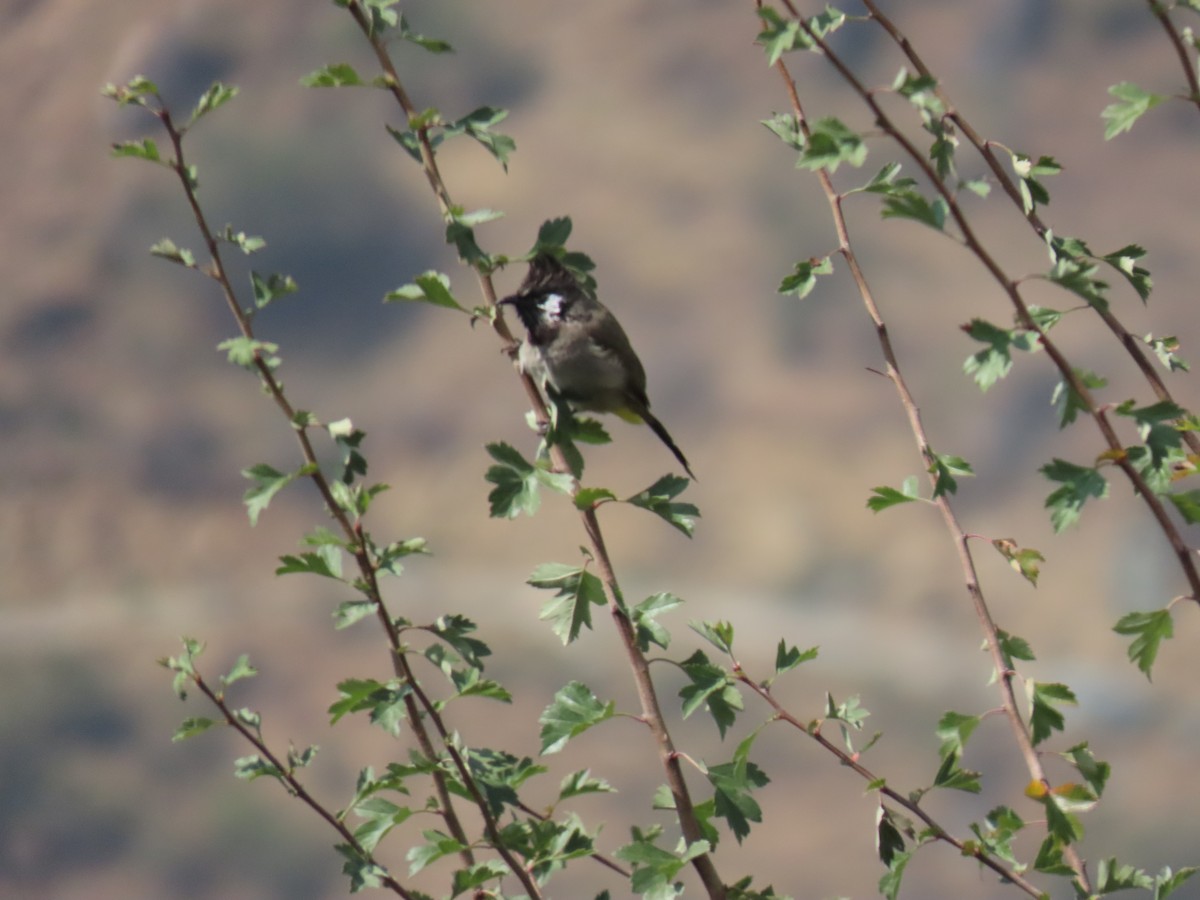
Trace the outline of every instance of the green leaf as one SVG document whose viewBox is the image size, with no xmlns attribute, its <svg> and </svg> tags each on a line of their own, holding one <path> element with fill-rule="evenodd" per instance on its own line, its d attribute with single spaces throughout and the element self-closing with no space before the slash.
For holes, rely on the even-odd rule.
<svg viewBox="0 0 1200 900">
<path fill-rule="evenodd" d="M 220 82 L 216 82 L 206 90 L 199 100 L 191 115 L 189 127 L 206 114 L 215 110 L 236 96 L 239 89 L 235 86 L 226 85 Z"/>
<path fill-rule="evenodd" d="M 949 756 L 957 757 L 961 756 L 972 733 L 982 720 L 978 717 L 952 712 L 946 712 L 942 717 L 938 724 L 936 733 L 941 742 L 939 749 L 939 755 L 943 760 Z"/>
<path fill-rule="evenodd" d="M 508 110 L 491 107 L 481 107 L 452 123 L 445 126 L 443 130 L 447 138 L 461 134 L 465 134 L 472 138 L 487 150 L 498 161 L 506 172 L 509 155 L 516 149 L 515 141 L 509 136 L 491 131 L 491 127 L 508 117 Z"/>
<path fill-rule="evenodd" d="M 970 793 L 981 793 L 980 773 L 974 771 L 961 768 L 959 764 L 959 756 L 955 754 L 949 754 L 942 759 L 932 785 L 937 788 L 959 790 Z"/>
<path fill-rule="evenodd" d="M 572 220 L 566 216 L 544 221 L 539 229 L 535 245 L 530 255 L 535 255 L 540 252 L 558 250 L 564 248 L 573 228 Z"/>
<path fill-rule="evenodd" d="M 973 823 L 970 828 L 981 840 L 984 846 L 992 853 L 1011 864 L 1015 864 L 1017 860 L 1011 846 L 1011 840 L 1025 828 L 1025 823 L 1020 816 L 1009 807 L 1001 805 L 990 810 L 984 819 L 984 829 Z"/>
<path fill-rule="evenodd" d="M 1054 834 L 1049 834 L 1040 846 L 1033 864 L 1035 870 L 1047 874 L 1071 877 L 1076 874 L 1073 868 L 1064 861 L 1063 856 L 1064 842 Z"/>
<path fill-rule="evenodd" d="M 413 814 L 413 810 L 399 806 L 383 797 L 373 796 L 353 806 L 353 812 L 366 820 L 353 831 L 355 837 L 365 851 L 369 853 L 373 852 L 382 838 L 395 827 L 403 823 Z"/>
<path fill-rule="evenodd" d="M 743 708 L 743 701 L 734 681 L 723 669 L 710 663 L 702 651 L 698 650 L 679 665 L 691 682 L 680 690 L 679 695 L 683 701 L 682 708 L 684 719 L 703 706 L 707 708 L 722 737 L 735 720 L 737 712 Z"/>
<path fill-rule="evenodd" d="M 1051 520 L 1055 533 L 1060 532 L 1078 520 L 1083 506 L 1090 499 L 1104 499 L 1108 493 L 1108 483 L 1096 469 L 1081 466 L 1056 458 L 1040 470 L 1046 478 L 1062 484 L 1048 496 L 1044 505 L 1051 510 Z"/>
<path fill-rule="evenodd" d="M 1122 890 L 1135 889 L 1152 889 L 1155 881 L 1142 870 L 1120 863 L 1114 858 L 1109 858 L 1098 861 L 1093 889 L 1097 895 L 1112 893 Z"/>
<path fill-rule="evenodd" d="M 1026 684 L 1027 695 L 1031 704 L 1030 720 L 1032 743 L 1037 745 L 1050 736 L 1053 731 L 1061 731 L 1066 721 L 1057 707 L 1066 704 L 1077 705 L 1076 697 L 1069 687 L 1060 683 L 1047 683 L 1030 680 Z"/>
<path fill-rule="evenodd" d="M 1137 245 L 1130 244 L 1100 258 L 1108 263 L 1125 277 L 1143 302 L 1147 301 L 1152 288 L 1152 281 L 1149 271 L 1136 263 L 1146 255 L 1145 249 Z"/>
<path fill-rule="evenodd" d="M 397 4 L 400 0 L 359 0 L 370 15 L 369 36 L 374 37 L 383 33 L 396 26 L 399 20 L 399 15 L 397 11 L 391 8 Z M 348 0 L 335 0 L 336 4 L 340 6 L 348 5 Z"/>
<path fill-rule="evenodd" d="M 762 822 L 762 809 L 751 795 L 752 791 L 769 783 L 770 779 L 755 763 L 749 761 L 748 756 L 750 747 L 757 736 L 757 731 L 742 742 L 737 749 L 731 762 L 708 767 L 705 774 L 714 789 L 715 814 L 725 820 L 740 845 L 750 831 L 750 822 Z"/>
<path fill-rule="evenodd" d="M 703 621 L 699 622 L 693 621 L 688 624 L 694 631 L 723 653 L 732 655 L 734 635 L 734 628 L 732 624 L 726 621 L 711 622 Z"/>
<path fill-rule="evenodd" d="M 1071 763 L 1080 773 L 1087 783 L 1094 797 L 1099 798 L 1103 793 L 1111 773 L 1111 766 L 1107 763 L 1096 759 L 1088 747 L 1088 743 L 1084 742 L 1072 747 L 1059 755 Z"/>
<path fill-rule="evenodd" d="M 369 720 L 394 737 L 398 736 L 407 715 L 404 699 L 412 693 L 412 687 L 396 678 L 384 683 L 371 679 L 347 679 L 336 685 L 340 698 L 328 708 L 332 725 L 351 712 L 370 711 Z"/>
<path fill-rule="evenodd" d="M 172 742 L 178 742 L 204 732 L 218 723 L 211 719 L 203 717 L 189 717 L 183 721 L 172 736 Z"/>
<path fill-rule="evenodd" d="M 110 82 L 101 91 L 102 95 L 115 100 L 119 105 L 124 106 L 132 104 L 147 107 L 146 96 L 158 96 L 158 89 L 155 83 L 144 76 L 138 75 L 125 85 L 117 86 Z"/>
<path fill-rule="evenodd" d="M 1059 174 L 1063 168 L 1053 157 L 1041 156 L 1035 164 L 1027 155 L 1016 153 L 1011 156 L 1012 167 L 1019 180 L 1019 188 L 1022 199 L 1023 212 L 1027 214 L 1033 211 L 1037 205 L 1045 205 L 1049 203 L 1050 197 L 1044 186 L 1034 176 Z"/>
<path fill-rule="evenodd" d="M 894 218 L 910 219 L 926 225 L 938 231 L 944 231 L 947 209 L 944 198 L 938 197 L 930 201 L 913 189 L 892 190 L 885 197 L 881 215 L 883 219 Z"/>
<path fill-rule="evenodd" d="M 830 257 L 811 259 L 795 263 L 792 273 L 783 279 L 778 289 L 778 293 L 785 295 L 793 295 L 800 299 L 806 297 L 815 287 L 818 276 L 831 274 L 834 270 Z"/>
<path fill-rule="evenodd" d="M 127 157 L 140 158 L 152 162 L 165 164 L 160 155 L 156 142 L 148 137 L 138 140 L 133 140 L 115 143 L 111 145 L 111 155 L 116 158 Z"/>
<path fill-rule="evenodd" d="M 1188 363 L 1176 355 L 1181 346 L 1177 337 L 1171 336 L 1156 338 L 1151 334 L 1147 334 L 1142 340 L 1152 349 L 1161 363 L 1171 372 L 1180 371 L 1189 371 L 1190 367 Z"/>
<path fill-rule="evenodd" d="M 354 893 L 367 888 L 383 888 L 388 874 L 386 870 L 361 854 L 356 848 L 349 844 L 342 843 L 335 845 L 335 850 L 345 858 L 341 871 L 350 878 L 350 892 Z"/>
<path fill-rule="evenodd" d="M 991 544 L 1009 563 L 1012 568 L 1020 574 L 1036 588 L 1040 571 L 1039 563 L 1044 562 L 1045 558 L 1038 550 L 1031 548 L 1021 548 L 1012 539 L 994 539 Z"/>
<path fill-rule="evenodd" d="M 615 715 L 615 702 L 601 703 L 586 685 L 576 681 L 568 684 L 556 693 L 553 701 L 539 717 L 541 742 L 540 754 L 547 755 L 560 751 L 570 739 Z"/>
<path fill-rule="evenodd" d="M 1134 612 L 1126 614 L 1116 624 L 1113 629 L 1118 634 L 1135 637 L 1127 651 L 1128 658 L 1150 679 L 1161 642 L 1173 637 L 1173 621 L 1169 609 L 1163 609 L 1147 612 Z"/>
<path fill-rule="evenodd" d="M 173 689 L 180 700 L 186 700 L 187 694 L 187 687 L 197 678 L 195 666 L 195 660 L 205 649 L 205 643 L 189 638 L 182 639 L 184 647 L 184 653 L 178 657 L 159 658 L 158 664 L 176 673 L 173 683 Z"/>
<path fill-rule="evenodd" d="M 278 345 L 270 342 L 261 341 L 243 336 L 239 336 L 220 342 L 216 349 L 225 351 L 229 362 L 252 371 L 257 370 L 257 364 L 260 359 L 269 368 L 276 368 L 281 362 L 281 358 L 277 355 Z"/>
<path fill-rule="evenodd" d="M 681 605 L 683 601 L 675 595 L 668 593 L 656 593 L 630 609 L 630 617 L 639 649 L 644 653 L 649 652 L 650 644 L 656 644 L 664 649 L 668 647 L 670 635 L 666 628 L 657 621 L 657 616 Z"/>
<path fill-rule="evenodd" d="M 876 843 L 877 853 L 880 859 L 888 869 L 888 873 L 879 881 L 879 890 L 889 900 L 895 900 L 898 894 L 904 870 L 911 856 L 911 851 L 906 851 L 903 835 L 894 820 L 891 811 L 881 804 L 876 812 Z"/>
<path fill-rule="evenodd" d="M 818 647 L 814 646 L 802 652 L 796 647 L 787 645 L 785 640 L 781 638 L 777 646 L 774 668 L 774 677 L 778 676 L 792 670 L 805 662 L 815 659 L 818 655 Z"/>
<path fill-rule="evenodd" d="M 279 558 L 283 564 L 275 570 L 275 575 L 296 574 L 313 574 L 337 580 L 342 580 L 342 551 L 338 546 L 327 545 L 314 552 L 306 552 L 299 555 L 285 555 Z"/>
<path fill-rule="evenodd" d="M 341 630 L 349 627 L 361 620 L 377 612 L 378 606 L 373 600 L 351 600 L 342 602 L 336 609 L 333 615 L 336 630 Z"/>
<path fill-rule="evenodd" d="M 1028 642 L 1023 638 L 1010 634 L 1002 629 L 997 629 L 997 636 L 1000 651 L 1004 659 L 1004 664 L 1007 669 L 1013 669 L 1015 660 L 1031 661 L 1036 658 Z"/>
<path fill-rule="evenodd" d="M 409 862 L 409 875 L 415 875 L 430 864 L 444 857 L 460 853 L 465 847 L 457 840 L 435 829 L 431 829 L 420 832 L 427 843 L 411 847 L 406 856 Z"/>
<path fill-rule="evenodd" d="M 1130 82 L 1123 82 L 1108 88 L 1108 93 L 1118 101 L 1104 108 L 1100 117 L 1106 122 L 1105 133 L 1105 140 L 1109 140 L 1119 134 L 1130 130 L 1135 122 L 1144 114 L 1167 99 L 1166 96 L 1150 93 Z"/>
<path fill-rule="evenodd" d="M 526 461 L 516 449 L 506 443 L 487 444 L 486 450 L 496 463 L 488 469 L 484 478 L 496 486 L 488 495 L 491 517 L 514 518 L 522 513 L 530 515 L 536 512 L 540 504 L 539 487 L 543 485 L 568 494 L 573 484 L 573 478 L 568 474 L 553 473 L 540 464 L 536 466 Z"/>
<path fill-rule="evenodd" d="M 866 163 L 867 147 L 861 136 L 836 118 L 825 117 L 812 124 L 803 150 L 797 163 L 798 168 L 835 172 L 839 165 L 845 162 L 857 168 Z"/>
<path fill-rule="evenodd" d="M 459 221 L 452 221 L 447 225 L 445 235 L 446 243 L 455 247 L 459 257 L 466 264 L 481 271 L 490 271 L 494 266 L 494 261 L 480 248 L 475 239 L 473 227 Z"/>
<path fill-rule="evenodd" d="M 281 779 L 283 774 L 276 766 L 258 754 L 254 754 L 235 760 L 235 777 L 249 781 L 266 776 Z"/>
<path fill-rule="evenodd" d="M 401 38 L 433 54 L 454 53 L 454 48 L 447 42 L 441 39 L 431 38 L 412 31 L 403 15 L 399 16 L 399 30 Z"/>
<path fill-rule="evenodd" d="M 615 493 L 606 488 L 580 488 L 574 496 L 573 501 L 576 508 L 583 510 L 595 508 L 605 502 L 614 501 L 618 499 Z"/>
<path fill-rule="evenodd" d="M 804 138 L 797 119 L 792 113 L 782 113 L 774 115 L 771 119 L 760 121 L 763 125 L 787 145 L 798 151 L 802 151 L 804 147 Z"/>
<path fill-rule="evenodd" d="M 507 864 L 497 859 L 474 864 L 462 869 L 456 869 L 453 874 L 451 884 L 451 896 L 457 896 L 470 890 L 476 889 L 489 882 L 503 878 L 511 873 Z M 480 890 L 476 896 L 489 894 L 494 892 Z"/>
<path fill-rule="evenodd" d="M 1028 352 L 1040 349 L 1039 335 L 1035 332 L 1024 329 L 1003 329 L 981 319 L 974 319 L 962 329 L 973 339 L 988 346 L 969 357 L 964 363 L 964 371 L 972 376 L 982 391 L 986 391 L 997 382 L 1008 375 L 1012 366 L 1012 349 Z"/>
<path fill-rule="evenodd" d="M 591 604 L 604 606 L 607 602 L 602 584 L 596 576 L 581 568 L 552 563 L 539 566 L 526 582 L 535 588 L 556 590 L 556 597 L 545 604 L 539 616 L 542 620 L 551 622 L 553 630 L 566 645 L 577 639 L 583 626 L 591 629 Z"/>
<path fill-rule="evenodd" d="M 255 271 L 251 271 L 250 275 L 256 308 L 261 309 L 280 297 L 299 291 L 298 285 L 291 276 L 273 273 L 265 278 Z"/>
<path fill-rule="evenodd" d="M 220 239 L 235 245 L 247 256 L 266 247 L 266 241 L 260 236 L 247 235 L 244 231 L 234 232 L 232 226 L 227 225 L 223 233 L 219 235 Z"/>
<path fill-rule="evenodd" d="M 1170 469 L 1164 464 L 1177 455 L 1182 443 L 1180 432 L 1172 423 L 1186 416 L 1186 411 L 1171 401 L 1165 400 L 1146 406 L 1134 408 L 1132 400 L 1115 408 L 1118 414 L 1133 418 L 1137 424 L 1139 434 L 1150 453 L 1149 467 L 1153 472 L 1166 475 L 1169 483 Z"/>
<path fill-rule="evenodd" d="M 936 499 L 944 494 L 955 494 L 957 490 L 957 480 L 952 476 L 973 476 L 974 472 L 969 463 L 961 457 L 954 455 L 933 453 L 934 461 L 927 471 L 931 474 L 935 474 L 935 483 L 932 498 Z"/>
<path fill-rule="evenodd" d="M 690 538 L 695 530 L 695 520 L 700 514 L 696 506 L 690 503 L 674 502 L 673 498 L 682 492 L 690 483 L 688 479 L 680 476 L 665 475 L 645 490 L 629 498 L 625 502 L 652 512 Z"/>
<path fill-rule="evenodd" d="M 300 79 L 300 85 L 310 87 L 331 87 L 361 86 L 365 84 L 352 65 L 345 63 L 339 63 L 325 66 Z"/>
<path fill-rule="evenodd" d="M 1200 870 L 1196 867 L 1189 866 L 1182 868 L 1177 872 L 1173 873 L 1170 867 L 1165 867 L 1155 879 L 1153 900 L 1164 900 L 1178 889 L 1184 883 Z"/>
<path fill-rule="evenodd" d="M 1187 523 L 1192 524 L 1200 522 L 1200 489 L 1194 489 L 1190 491 L 1166 495 Z"/>
<path fill-rule="evenodd" d="M 783 17 L 771 7 L 763 6 L 756 9 L 763 26 L 756 40 L 767 51 L 768 65 L 774 66 L 785 53 L 799 49 L 810 49 L 815 45 L 804 25 L 818 38 L 838 28 L 845 22 L 845 15 L 828 5 L 823 12 L 808 18 L 802 23 L 800 19 Z"/>
<path fill-rule="evenodd" d="M 882 167 L 865 185 L 850 189 L 847 193 L 867 192 L 886 196 L 897 195 L 902 195 L 911 190 L 916 184 L 915 180 L 907 177 L 901 178 L 899 174 L 902 168 L 900 164 L 895 162 L 889 162 Z"/>
<path fill-rule="evenodd" d="M 798 49 L 808 49 L 812 44 L 804 33 L 798 20 L 791 18 L 785 19 L 771 7 L 762 6 L 757 9 L 757 13 L 762 20 L 763 26 L 755 41 L 766 49 L 768 65 L 774 66 L 785 53 Z"/>
<path fill-rule="evenodd" d="M 450 290 L 450 280 L 447 275 L 430 269 L 422 275 L 415 278 L 413 283 L 404 285 L 388 293 L 384 298 L 385 302 L 403 301 L 428 303 L 432 305 L 464 312 L 469 312 L 457 302 Z"/>
<path fill-rule="evenodd" d="M 256 676 L 259 672 L 254 666 L 250 664 L 247 654 L 242 654 L 228 673 L 222 676 L 220 680 L 223 686 L 227 687 L 240 680 Z"/>
<path fill-rule="evenodd" d="M 560 784 L 559 795 L 559 801 L 594 793 L 612 793 L 616 791 L 605 779 L 593 778 L 589 770 L 581 770 L 572 773 L 565 777 Z"/>
<path fill-rule="evenodd" d="M 880 486 L 873 488 L 873 496 L 868 498 L 866 506 L 875 513 L 896 505 L 919 500 L 917 478 L 910 477 L 903 482 L 900 490 L 889 486 Z"/>
<path fill-rule="evenodd" d="M 1051 396 L 1051 404 L 1059 407 L 1059 428 L 1064 428 L 1075 421 L 1079 412 L 1089 412 L 1090 408 L 1079 393 L 1065 380 L 1060 380 Z M 1074 377 L 1089 391 L 1107 387 L 1107 379 L 1087 370 L 1073 369 Z"/>
<path fill-rule="evenodd" d="M 462 615 L 443 615 L 437 619 L 430 632 L 454 649 L 469 666 L 483 669 L 483 658 L 491 655 L 491 650 L 486 643 L 472 636 L 477 630 L 476 623 Z"/>
<path fill-rule="evenodd" d="M 244 477 L 254 482 L 254 486 L 248 489 L 242 498 L 246 506 L 251 525 L 256 525 L 259 516 L 267 507 L 274 496 L 289 483 L 302 474 L 302 470 L 288 473 L 282 473 L 267 464 L 258 464 L 242 471 Z"/>
<path fill-rule="evenodd" d="M 187 249 L 179 248 L 169 238 L 164 238 L 150 247 L 150 254 L 174 262 L 188 268 L 197 268 L 193 251 Z"/>
<path fill-rule="evenodd" d="M 1050 281 L 1075 294 L 1094 307 L 1102 311 L 1108 309 L 1108 302 L 1106 296 L 1109 287 L 1108 283 L 1097 277 L 1098 265 L 1084 258 L 1061 256 L 1056 262 L 1046 277 Z"/>
<path fill-rule="evenodd" d="M 694 858 L 710 851 L 712 846 L 706 841 L 698 841 L 688 846 L 679 854 L 673 854 L 656 846 L 654 842 L 661 834 L 660 826 L 644 830 L 635 826 L 631 830 L 633 840 L 615 851 L 615 856 L 631 864 L 633 871 L 630 883 L 631 893 L 654 900 L 670 900 L 681 895 L 684 889 L 683 884 L 675 880 L 676 875 Z"/>
</svg>

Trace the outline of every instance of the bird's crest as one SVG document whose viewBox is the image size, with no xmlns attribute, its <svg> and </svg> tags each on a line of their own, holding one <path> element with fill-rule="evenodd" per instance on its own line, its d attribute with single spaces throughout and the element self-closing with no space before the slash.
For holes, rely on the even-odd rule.
<svg viewBox="0 0 1200 900">
<path fill-rule="evenodd" d="M 520 296 L 536 296 L 554 293 L 563 293 L 579 288 L 579 283 L 574 274 L 553 256 L 543 253 L 536 256 L 531 260 L 527 274 L 518 292 Z"/>
</svg>

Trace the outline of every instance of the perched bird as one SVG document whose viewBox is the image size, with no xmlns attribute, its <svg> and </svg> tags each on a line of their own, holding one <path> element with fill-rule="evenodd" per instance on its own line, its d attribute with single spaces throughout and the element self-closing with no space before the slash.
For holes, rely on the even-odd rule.
<svg viewBox="0 0 1200 900">
<path fill-rule="evenodd" d="M 573 409 L 613 413 L 630 422 L 647 424 L 676 457 L 691 478 L 695 479 L 687 460 L 662 423 L 650 412 L 644 368 L 614 314 L 582 288 L 574 275 L 554 257 L 541 253 L 531 261 L 526 278 L 517 292 L 499 303 L 513 306 L 527 333 L 517 356 L 520 367 L 540 385 L 569 403 Z"/>
</svg>

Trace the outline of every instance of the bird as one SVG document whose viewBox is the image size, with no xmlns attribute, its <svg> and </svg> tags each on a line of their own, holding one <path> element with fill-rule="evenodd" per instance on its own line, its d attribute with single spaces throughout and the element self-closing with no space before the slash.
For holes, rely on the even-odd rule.
<svg viewBox="0 0 1200 900">
<path fill-rule="evenodd" d="M 650 410 L 645 369 L 615 315 L 581 285 L 575 275 L 551 254 L 539 253 L 530 262 L 527 274 L 516 293 L 499 300 L 499 306 L 512 305 L 527 334 L 517 353 L 519 367 L 546 391 L 568 402 L 572 409 L 615 414 L 630 423 L 648 425 L 673 454 L 693 481 L 697 480 L 687 460 L 661 421 Z"/>
</svg>

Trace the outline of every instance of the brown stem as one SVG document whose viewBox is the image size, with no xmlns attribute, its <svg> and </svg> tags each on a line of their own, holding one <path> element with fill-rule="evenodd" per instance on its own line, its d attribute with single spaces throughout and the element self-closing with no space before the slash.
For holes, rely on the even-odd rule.
<svg viewBox="0 0 1200 900">
<path fill-rule="evenodd" d="M 1200 81 L 1197 74 L 1197 68 L 1194 62 L 1189 56 L 1186 43 L 1183 37 L 1174 26 L 1169 14 L 1169 7 L 1160 0 L 1147 0 L 1151 12 L 1163 27 L 1174 50 L 1185 75 L 1189 88 L 1188 101 L 1200 108 Z"/>
<path fill-rule="evenodd" d="M 197 671 L 190 676 L 194 684 L 222 714 L 227 724 L 238 732 L 269 763 L 280 773 L 280 778 L 295 797 L 304 803 L 337 832 L 342 839 L 363 859 L 383 872 L 382 884 L 400 896 L 414 900 L 416 895 L 412 894 L 391 876 L 362 845 L 341 819 L 313 797 L 298 779 L 291 767 L 284 764 L 269 748 L 254 730 L 245 725 L 227 706 L 222 695 L 212 690 Z"/>
<path fill-rule="evenodd" d="M 879 793 L 921 820 L 937 840 L 950 844 L 962 854 L 972 857 L 1004 879 L 1012 882 L 1032 897 L 1044 897 L 1044 893 L 1012 869 L 986 851 L 978 841 L 965 842 L 953 836 L 916 802 L 885 784 L 881 778 L 861 763 L 858 759 L 824 736 L 819 729 L 812 729 L 784 708 L 766 686 L 749 678 L 735 660 L 733 667 L 734 676 L 762 699 L 774 710 L 776 719 L 786 722 L 804 733 L 837 758 L 841 764 L 849 768 L 869 783 L 882 784 L 878 789 Z"/>
<path fill-rule="evenodd" d="M 423 753 L 430 759 L 436 759 L 436 752 L 414 696 L 420 699 L 427 715 L 444 732 L 437 712 L 414 678 L 403 655 L 399 636 L 379 590 L 375 565 L 368 552 L 360 523 L 352 521 L 335 499 L 330 485 L 319 465 L 308 432 L 308 426 L 295 424 L 295 413 L 272 369 L 260 352 L 255 351 L 254 365 L 268 393 L 293 426 L 310 479 L 316 487 L 328 512 L 338 524 L 350 545 L 369 599 L 388 638 L 394 673 L 413 687 L 413 694 L 405 697 L 406 715 Z M 171 166 L 180 180 L 209 254 L 212 268 L 209 274 L 218 283 L 243 336 L 253 340 L 252 323 L 240 305 L 226 271 L 218 242 L 201 207 L 184 158 L 182 145 L 183 131 L 175 126 L 169 110 L 164 107 L 155 112 L 169 134 L 175 155 Z M 474 865 L 474 859 L 469 840 L 459 818 L 444 775 L 436 770 L 432 777 L 441 806 L 440 812 L 451 834 L 463 848 L 458 855 L 465 865 Z M 460 775 L 467 784 L 474 784 L 468 768 L 457 759 Z M 517 871 L 516 860 L 505 860 Z"/>
<path fill-rule="evenodd" d="M 998 631 L 983 594 L 965 530 L 961 526 L 946 494 L 942 493 L 933 500 L 954 543 L 967 593 L 982 629 L 998 680 L 1002 708 L 1028 772 L 1047 789 L 1051 787 L 1018 706 L 1013 683 L 1015 674 L 1007 664 Z M 835 188 L 826 169 L 819 169 L 816 174 L 829 205 L 839 243 L 839 252 L 845 260 L 876 331 L 877 338 L 886 363 L 885 374 L 896 390 L 921 455 L 928 468 L 934 464 L 935 457 L 921 419 L 919 409 L 901 372 L 884 319 L 853 248 L 842 206 L 842 198 Z M 799 127 L 807 138 L 810 132 L 795 83 L 782 59 L 775 63 L 783 81 Z M 1069 845 L 1064 852 L 1082 885 L 1088 885 L 1086 867 Z M 853 85 L 858 86 L 857 80 L 838 60 L 840 73 Z M 817 36 L 804 25 L 812 39 Z M 895 137 L 895 129 L 885 129 Z M 1026 311 L 1025 318 L 1033 322 Z"/>
<path fill-rule="evenodd" d="M 1026 207 L 1018 186 L 993 149 L 991 143 L 983 139 L 955 106 L 939 84 L 937 94 L 947 111 L 946 116 L 974 148 L 988 167 L 1002 189 L 1042 241 L 1046 240 L 1049 230 L 1034 206 Z M 1110 330 L 1134 362 L 1159 400 L 1176 403 L 1153 361 L 1145 353 L 1144 343 L 1131 333 L 1107 306 L 1098 305 L 1091 307 Z M 871 17 L 898 46 L 919 74 L 936 82 L 935 78 L 907 37 L 889 17 L 879 8 L 874 0 L 862 0 Z M 1193 453 L 1200 456 L 1200 434 L 1190 431 L 1182 431 L 1181 436 Z M 1153 7 L 1155 0 L 1148 0 Z"/>
<path fill-rule="evenodd" d="M 612 615 L 628 657 L 646 722 L 655 737 L 660 759 L 673 795 L 682 832 L 690 844 L 704 838 L 649 671 L 648 663 L 640 650 L 620 596 L 619 588 L 594 509 L 580 512 L 592 555 L 598 568 Z M 370 18 L 357 0 L 351 0 L 347 8 L 373 48 L 389 89 L 411 127 L 416 111 L 393 65 L 386 43 L 370 30 Z M 414 129 L 420 151 L 422 170 L 444 217 L 449 217 L 454 206 L 448 189 L 439 171 L 427 124 Z M 709 852 L 691 859 L 692 865 L 712 900 L 724 900 L 727 892 Z M 530 401 L 537 421 L 544 426 L 550 419 L 546 405 L 534 380 L 518 370 L 522 387 Z M 509 351 L 518 345 L 502 314 L 493 318 L 493 328 Z M 486 304 L 496 306 L 495 292 L 489 273 L 477 269 L 476 273 Z M 550 458 L 555 471 L 567 473 L 570 467 L 560 447 L 550 446 Z"/>
<path fill-rule="evenodd" d="M 1118 465 L 1131 483 L 1135 493 L 1148 505 L 1172 547 L 1190 587 L 1192 598 L 1200 604 L 1200 571 L 1174 523 L 1167 516 L 1160 500 L 1150 489 L 1142 476 L 1127 459 L 1122 443 L 1079 376 L 1064 355 L 1030 314 L 1016 281 L 1009 277 L 975 234 L 954 193 L 943 181 L 926 158 L 883 110 L 873 92 L 863 85 L 850 68 L 808 24 L 800 17 L 801 25 L 809 39 L 820 49 L 839 74 L 874 114 L 878 126 L 903 149 L 905 153 L 921 171 L 943 200 L 962 237 L 962 241 L 1008 297 L 1016 312 L 1017 319 L 1023 328 L 1037 334 L 1040 343 L 1054 363 L 1064 381 L 1079 399 L 1100 432 L 1111 453 L 1120 460 Z M 789 9 L 794 9 L 790 0 L 783 0 Z"/>
</svg>

